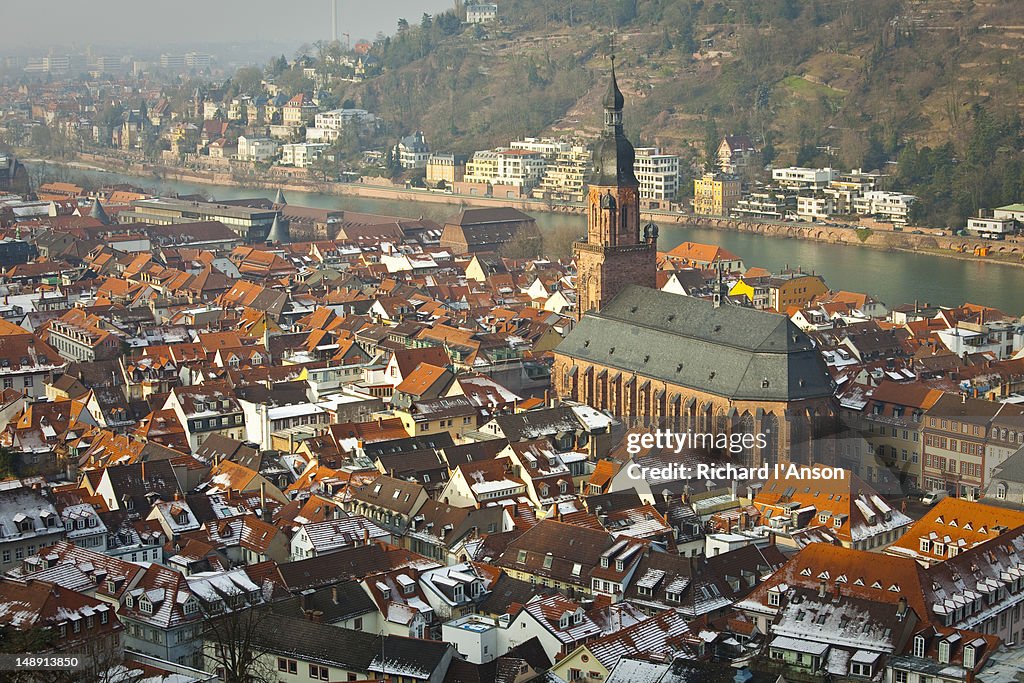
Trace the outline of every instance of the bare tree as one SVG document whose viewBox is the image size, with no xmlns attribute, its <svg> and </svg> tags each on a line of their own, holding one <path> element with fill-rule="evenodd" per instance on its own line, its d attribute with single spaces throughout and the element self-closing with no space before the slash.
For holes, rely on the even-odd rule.
<svg viewBox="0 0 1024 683">
<path fill-rule="evenodd" d="M 268 626 L 267 622 L 271 617 L 269 610 L 265 605 L 256 604 L 260 598 L 239 592 L 213 604 L 205 603 L 202 608 L 202 634 L 207 671 L 216 671 L 224 683 L 272 683 L 278 680 L 275 670 L 270 661 L 256 645 L 259 632 Z"/>
</svg>

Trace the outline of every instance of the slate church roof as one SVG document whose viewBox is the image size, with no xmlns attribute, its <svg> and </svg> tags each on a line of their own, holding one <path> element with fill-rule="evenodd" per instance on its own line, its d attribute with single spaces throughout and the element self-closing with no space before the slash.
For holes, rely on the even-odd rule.
<svg viewBox="0 0 1024 683">
<path fill-rule="evenodd" d="M 599 312 L 588 312 L 555 352 L 573 358 L 737 400 L 768 401 L 788 401 L 826 397 L 833 393 L 832 383 L 822 359 L 810 339 L 785 316 L 732 305 L 714 306 L 712 302 L 630 285 Z"/>
</svg>

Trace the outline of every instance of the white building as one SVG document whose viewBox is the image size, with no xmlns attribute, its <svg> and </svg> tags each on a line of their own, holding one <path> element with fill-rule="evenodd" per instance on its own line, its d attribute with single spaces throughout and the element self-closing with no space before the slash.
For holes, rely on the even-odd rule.
<svg viewBox="0 0 1024 683">
<path fill-rule="evenodd" d="M 862 197 L 854 199 L 854 211 L 859 214 L 873 216 L 901 224 L 906 224 L 911 204 L 917 200 L 916 196 L 895 192 L 874 190 L 866 192 Z"/>
<path fill-rule="evenodd" d="M 479 24 L 497 21 L 498 5 L 493 3 L 482 3 L 480 4 L 470 4 L 466 5 L 466 23 L 471 24 Z"/>
<path fill-rule="evenodd" d="M 510 149 L 523 150 L 540 153 L 548 159 L 554 159 L 559 153 L 568 151 L 573 148 L 570 143 L 557 140 L 550 138 L 537 138 L 527 137 L 522 140 L 510 142 Z"/>
<path fill-rule="evenodd" d="M 314 118 L 314 127 L 307 128 L 306 135 L 307 142 L 332 142 L 338 139 L 344 130 L 354 126 L 361 130 L 371 131 L 377 127 L 377 116 L 364 109 L 352 109 L 335 109 L 330 111 L 317 113 Z"/>
<path fill-rule="evenodd" d="M 395 150 L 399 158 L 402 169 L 425 168 L 430 155 L 430 151 L 429 146 L 422 131 L 418 131 L 413 134 L 402 138 L 396 146 Z"/>
<path fill-rule="evenodd" d="M 329 146 L 327 143 L 317 143 L 305 142 L 281 145 L 281 165 L 287 165 L 299 168 L 307 168 L 315 161 L 324 155 Z"/>
<path fill-rule="evenodd" d="M 826 219 L 834 213 L 835 202 L 832 196 L 825 194 L 815 194 L 811 195 L 801 195 L 797 197 L 797 215 L 801 220 L 810 221 L 816 221 Z"/>
<path fill-rule="evenodd" d="M 279 149 L 279 143 L 271 138 L 261 137 L 253 137 L 239 136 L 238 141 L 237 158 L 242 161 L 265 162 L 271 161 L 277 154 Z"/>
<path fill-rule="evenodd" d="M 653 147 L 641 148 L 636 149 L 634 172 L 640 184 L 640 198 L 647 199 L 670 201 L 675 199 L 679 188 L 679 159 L 678 155 L 661 154 L 659 148 Z"/>
<path fill-rule="evenodd" d="M 1015 219 L 1011 217 L 973 217 L 967 219 L 967 231 L 972 234 L 978 235 L 984 237 L 992 237 L 999 239 L 1017 232 L 1017 223 Z"/>
<path fill-rule="evenodd" d="M 473 664 L 482 664 L 492 661 L 498 656 L 505 654 L 505 652 L 499 652 L 499 646 L 508 638 L 503 638 L 503 629 L 499 627 L 498 620 L 481 615 L 471 614 L 442 624 L 442 640 L 452 644 L 460 654 Z M 504 626 L 507 630 L 508 618 L 506 614 Z"/>
<path fill-rule="evenodd" d="M 799 189 L 825 189 L 838 173 L 833 169 L 829 168 L 820 169 L 800 167 L 787 167 L 772 170 L 772 178 L 774 182 L 784 187 Z"/>
<path fill-rule="evenodd" d="M 512 186 L 530 190 L 539 183 L 547 164 L 542 153 L 520 149 L 510 149 L 500 148 L 496 150 L 484 150 L 475 152 L 472 159 L 467 164 L 464 182 L 475 183 Z"/>
<path fill-rule="evenodd" d="M 1010 218 L 1016 220 L 1019 224 L 1024 224 L 1024 204 L 1017 203 L 997 208 L 993 210 L 993 217 L 998 219 L 1003 218 Z"/>
<path fill-rule="evenodd" d="M 1020 325 L 1012 321 L 996 321 L 981 324 L 961 321 L 955 327 L 935 332 L 941 342 L 952 352 L 961 357 L 967 354 L 991 353 L 999 360 L 1011 358 L 1019 347 L 1021 329 Z"/>
</svg>

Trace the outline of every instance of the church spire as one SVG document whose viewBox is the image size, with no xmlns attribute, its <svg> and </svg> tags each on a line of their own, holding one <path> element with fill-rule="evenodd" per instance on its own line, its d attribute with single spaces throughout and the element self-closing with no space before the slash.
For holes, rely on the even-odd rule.
<svg viewBox="0 0 1024 683">
<path fill-rule="evenodd" d="M 615 72 L 615 57 L 613 53 L 610 58 L 611 60 L 611 74 L 608 86 L 603 102 L 606 129 L 611 129 L 611 133 L 621 132 L 622 122 L 622 112 L 624 105 L 624 97 L 617 84 L 617 80 Z"/>
</svg>

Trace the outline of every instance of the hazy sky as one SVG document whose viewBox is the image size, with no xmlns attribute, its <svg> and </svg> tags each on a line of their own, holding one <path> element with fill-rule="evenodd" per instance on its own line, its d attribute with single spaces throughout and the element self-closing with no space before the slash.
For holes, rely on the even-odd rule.
<svg viewBox="0 0 1024 683">
<path fill-rule="evenodd" d="M 3 29 L 3 44 L 0 53 L 47 45 L 83 48 L 90 43 L 100 48 L 105 44 L 152 46 L 185 43 L 225 43 L 256 42 L 300 44 L 330 37 L 330 0 L 53 0 L 43 3 L 0 0 L 0 25 Z M 394 32 L 399 16 L 417 23 L 424 12 L 432 13 L 452 8 L 453 0 L 338 0 L 339 33 L 349 33 L 353 42 L 358 38 L 373 38 L 377 31 Z"/>
</svg>

